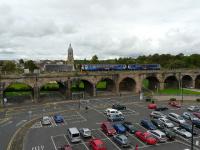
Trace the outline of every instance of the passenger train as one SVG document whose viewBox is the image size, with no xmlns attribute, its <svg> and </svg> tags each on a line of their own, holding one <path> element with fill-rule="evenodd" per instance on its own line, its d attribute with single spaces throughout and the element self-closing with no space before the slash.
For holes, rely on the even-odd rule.
<svg viewBox="0 0 200 150">
<path fill-rule="evenodd" d="M 129 65 L 123 64 L 82 64 L 81 66 L 81 70 L 84 71 L 115 71 L 132 70 L 136 70 L 134 71 L 141 70 L 160 70 L 161 68 L 160 64 L 127 64 Z"/>
</svg>

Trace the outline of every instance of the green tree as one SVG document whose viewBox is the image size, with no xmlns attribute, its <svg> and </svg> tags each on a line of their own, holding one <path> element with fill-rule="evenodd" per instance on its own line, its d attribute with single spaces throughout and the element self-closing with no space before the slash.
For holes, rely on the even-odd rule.
<svg viewBox="0 0 200 150">
<path fill-rule="evenodd" d="M 96 55 L 92 56 L 90 63 L 92 64 L 96 64 L 99 63 L 98 57 L 99 56 Z"/>
<path fill-rule="evenodd" d="M 2 70 L 3 72 L 12 73 L 16 71 L 16 64 L 14 62 L 10 61 L 6 61 L 4 62 L 3 63 Z"/>
<path fill-rule="evenodd" d="M 32 73 L 34 70 L 34 69 L 38 69 L 38 68 L 35 63 L 31 60 L 27 60 L 29 61 L 26 61 L 24 65 L 25 69 L 29 69 Z"/>
</svg>

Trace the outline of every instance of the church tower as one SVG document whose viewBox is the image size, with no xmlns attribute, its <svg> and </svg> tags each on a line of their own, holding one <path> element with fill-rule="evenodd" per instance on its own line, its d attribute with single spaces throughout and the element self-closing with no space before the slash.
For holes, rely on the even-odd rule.
<svg viewBox="0 0 200 150">
<path fill-rule="evenodd" d="M 68 53 L 68 57 L 67 64 L 69 64 L 74 65 L 74 61 L 73 52 L 73 48 L 71 47 L 71 43 L 69 44 Z"/>
</svg>

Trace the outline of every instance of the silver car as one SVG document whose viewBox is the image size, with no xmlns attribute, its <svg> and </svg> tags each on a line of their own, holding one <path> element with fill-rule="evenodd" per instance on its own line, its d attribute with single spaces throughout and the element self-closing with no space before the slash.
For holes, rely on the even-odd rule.
<svg viewBox="0 0 200 150">
<path fill-rule="evenodd" d="M 87 128 L 80 128 L 79 131 L 81 136 L 85 138 L 93 136 L 91 134 L 91 130 Z"/>
<path fill-rule="evenodd" d="M 50 117 L 48 116 L 43 116 L 42 120 L 41 121 L 42 125 L 51 125 Z"/>
<path fill-rule="evenodd" d="M 146 131 L 148 132 L 153 136 L 160 142 L 166 142 L 167 140 L 166 134 L 159 130 L 148 130 L 150 131 Z"/>
</svg>

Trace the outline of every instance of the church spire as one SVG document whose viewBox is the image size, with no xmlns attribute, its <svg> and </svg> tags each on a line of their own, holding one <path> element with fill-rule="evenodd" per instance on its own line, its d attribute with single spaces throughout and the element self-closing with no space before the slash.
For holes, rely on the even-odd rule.
<svg viewBox="0 0 200 150">
<path fill-rule="evenodd" d="M 67 63 L 70 64 L 74 64 L 73 50 L 72 45 L 71 47 L 71 43 L 69 44 L 68 53 L 68 58 Z"/>
</svg>

